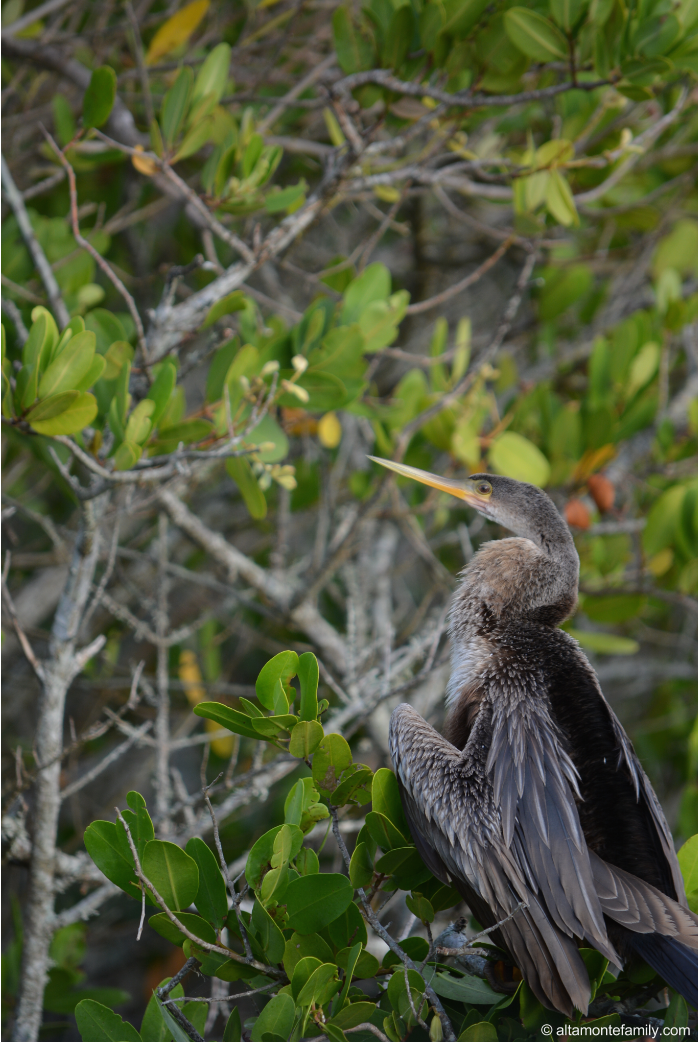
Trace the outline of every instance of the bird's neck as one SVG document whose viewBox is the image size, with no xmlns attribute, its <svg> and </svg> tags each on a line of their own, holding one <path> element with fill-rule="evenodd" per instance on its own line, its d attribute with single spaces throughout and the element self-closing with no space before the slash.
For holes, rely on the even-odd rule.
<svg viewBox="0 0 698 1042">
<path fill-rule="evenodd" d="M 579 570 L 579 559 L 571 536 L 563 522 L 559 539 L 548 532 L 545 540 L 535 541 L 529 537 L 513 537 L 484 544 L 464 571 L 451 610 L 451 633 L 454 641 L 468 637 L 481 637 L 498 628 L 524 622 L 553 626 L 557 625 L 570 615 L 576 606 Z"/>
</svg>

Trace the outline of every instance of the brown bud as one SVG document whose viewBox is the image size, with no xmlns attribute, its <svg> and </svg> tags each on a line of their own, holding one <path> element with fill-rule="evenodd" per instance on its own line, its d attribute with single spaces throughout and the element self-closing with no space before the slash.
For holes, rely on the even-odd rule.
<svg viewBox="0 0 698 1042">
<path fill-rule="evenodd" d="M 588 509 L 579 499 L 574 498 L 569 500 L 565 507 L 564 513 L 566 521 L 570 526 L 582 529 L 589 529 L 591 522 L 591 518 Z"/>
<path fill-rule="evenodd" d="M 610 510 L 614 504 L 615 494 L 615 489 L 611 481 L 606 477 L 600 474 L 596 474 L 589 477 L 587 483 L 589 491 L 600 512 L 604 513 Z"/>
</svg>

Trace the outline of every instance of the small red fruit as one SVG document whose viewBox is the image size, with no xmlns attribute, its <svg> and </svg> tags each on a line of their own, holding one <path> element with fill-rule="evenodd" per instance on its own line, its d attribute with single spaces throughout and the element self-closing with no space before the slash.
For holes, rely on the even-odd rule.
<svg viewBox="0 0 698 1042">
<path fill-rule="evenodd" d="M 582 529 L 588 529 L 591 524 L 591 518 L 588 509 L 579 499 L 574 498 L 569 500 L 565 507 L 564 513 L 566 521 L 570 526 Z"/>
<path fill-rule="evenodd" d="M 587 484 L 590 493 L 600 512 L 604 513 L 610 510 L 614 504 L 615 494 L 615 488 L 611 481 L 603 475 L 596 474 L 589 477 Z"/>
</svg>

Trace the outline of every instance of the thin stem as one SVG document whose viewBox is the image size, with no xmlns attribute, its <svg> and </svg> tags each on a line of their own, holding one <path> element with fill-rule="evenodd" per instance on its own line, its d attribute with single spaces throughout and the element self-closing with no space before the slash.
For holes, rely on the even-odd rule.
<svg viewBox="0 0 698 1042">
<path fill-rule="evenodd" d="M 51 266 L 35 235 L 21 194 L 15 184 L 8 166 L 3 155 L 1 162 L 3 190 L 9 202 L 26 245 L 46 290 L 52 308 L 61 330 L 68 324 L 70 317 Z"/>
</svg>

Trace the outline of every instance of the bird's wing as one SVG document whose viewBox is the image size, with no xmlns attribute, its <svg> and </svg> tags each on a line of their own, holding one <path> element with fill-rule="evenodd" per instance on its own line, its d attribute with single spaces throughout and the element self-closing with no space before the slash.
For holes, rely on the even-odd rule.
<svg viewBox="0 0 698 1042">
<path fill-rule="evenodd" d="M 589 999 L 589 979 L 573 938 L 585 939 L 615 963 L 621 962 L 607 936 L 587 850 L 575 804 L 576 772 L 549 717 L 544 698 L 514 698 L 493 689 L 493 679 L 462 753 L 443 738 L 408 705 L 398 706 L 390 721 L 391 754 L 401 786 L 405 810 L 417 844 L 431 870 L 474 891 L 491 910 L 496 922 L 501 921 L 523 901 L 528 906 L 501 927 L 500 931 L 524 975 L 541 1001 L 571 1015 L 573 1006 L 586 1011 Z"/>
<path fill-rule="evenodd" d="M 656 849 L 658 864 L 663 860 L 666 866 L 667 875 L 673 884 L 677 902 L 684 908 L 688 908 L 682 874 L 675 851 L 673 839 L 667 822 L 654 790 L 626 733 L 603 693 L 595 673 L 583 655 L 577 655 L 584 668 L 588 681 L 594 688 L 597 696 L 605 708 L 613 733 L 618 753 L 617 769 L 626 772 L 635 792 L 635 797 L 643 812 L 648 830 Z"/>
</svg>

